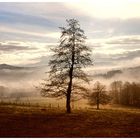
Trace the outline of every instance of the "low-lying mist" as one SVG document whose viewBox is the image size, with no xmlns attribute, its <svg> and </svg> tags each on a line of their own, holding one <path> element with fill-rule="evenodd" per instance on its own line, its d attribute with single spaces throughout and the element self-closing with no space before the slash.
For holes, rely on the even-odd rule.
<svg viewBox="0 0 140 140">
<path fill-rule="evenodd" d="M 4 100 L 5 99 L 13 99 L 18 100 L 22 98 L 26 98 L 30 99 L 37 98 L 43 100 L 44 100 L 49 103 L 54 101 L 54 99 L 43 99 L 40 94 L 38 89 L 35 87 L 38 87 L 43 80 L 43 79 L 47 78 L 47 74 L 45 72 L 48 70 L 47 67 L 35 67 L 33 68 L 13 69 L 0 69 L 0 99 Z M 137 68 L 131 68 L 119 70 L 115 70 L 105 71 L 101 73 L 101 70 L 100 72 L 90 71 L 90 80 L 91 78 L 90 86 L 91 90 L 96 81 L 98 81 L 103 84 L 106 85 L 107 88 L 105 89 L 109 90 L 109 88 L 110 84 L 114 81 L 120 81 L 127 82 L 125 81 L 132 82 L 138 82 L 140 81 L 139 77 L 140 73 L 140 67 L 135 67 Z M 85 105 L 85 101 L 80 101 L 82 105 L 84 103 Z M 60 103 L 59 99 L 58 101 L 57 100 L 58 104 Z M 64 100 L 61 102 L 65 102 Z"/>
<path fill-rule="evenodd" d="M 16 94 L 18 95 L 19 93 L 22 97 L 24 93 L 24 96 L 39 96 L 39 94 L 37 92 L 36 85 L 38 85 L 42 80 L 46 74 L 44 69 L 31 69 L 15 70 L 3 69 L 1 70 L 0 71 L 0 81 L 1 91 L 0 89 L 1 94 L 5 94 L 2 96 L 9 97 L 12 93 L 12 95 Z"/>
</svg>

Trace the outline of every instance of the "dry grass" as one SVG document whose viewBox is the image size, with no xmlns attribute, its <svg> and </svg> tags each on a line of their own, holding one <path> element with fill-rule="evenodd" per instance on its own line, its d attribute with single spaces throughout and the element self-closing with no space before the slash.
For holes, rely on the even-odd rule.
<svg viewBox="0 0 140 140">
<path fill-rule="evenodd" d="M 0 137 L 140 137 L 140 112 L 139 110 L 135 111 L 132 109 L 127 111 L 127 109 L 122 109 L 117 110 L 111 109 L 105 109 L 97 111 L 98 110 L 76 110 L 71 114 L 66 114 L 64 110 L 48 109 L 44 109 L 37 107 L 29 107 L 11 106 L 5 105 L 7 106 L 0 106 Z"/>
</svg>

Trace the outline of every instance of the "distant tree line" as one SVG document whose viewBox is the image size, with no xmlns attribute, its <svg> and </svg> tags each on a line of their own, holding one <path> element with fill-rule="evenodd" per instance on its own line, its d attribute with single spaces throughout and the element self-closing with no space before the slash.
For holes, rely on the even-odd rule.
<svg viewBox="0 0 140 140">
<path fill-rule="evenodd" d="M 140 83 L 133 82 L 129 82 L 115 81 L 111 83 L 109 88 L 106 91 L 106 86 L 100 83 L 101 82 L 96 82 L 93 86 L 93 87 L 90 92 L 88 97 L 89 105 L 93 106 L 96 105 L 98 110 L 101 103 L 103 105 L 111 103 L 112 104 L 117 104 L 129 106 L 140 107 Z"/>
<path fill-rule="evenodd" d="M 112 82 L 110 86 L 110 90 L 109 93 L 112 98 L 112 102 L 116 104 L 126 105 L 131 106 L 135 106 L 140 107 L 140 83 L 132 82 L 125 82 L 119 81 L 116 81 Z"/>
</svg>

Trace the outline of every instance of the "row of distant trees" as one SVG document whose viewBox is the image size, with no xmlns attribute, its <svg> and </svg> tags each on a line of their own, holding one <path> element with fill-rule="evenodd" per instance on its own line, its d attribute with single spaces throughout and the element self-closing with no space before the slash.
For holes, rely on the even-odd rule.
<svg viewBox="0 0 140 140">
<path fill-rule="evenodd" d="M 131 83 L 129 82 L 115 81 L 111 83 L 110 89 L 109 93 L 112 98 L 113 103 L 118 104 L 126 105 L 131 106 L 140 106 L 140 83 L 132 82 Z"/>
<path fill-rule="evenodd" d="M 93 88 L 90 92 L 88 98 L 90 106 L 91 105 L 97 105 L 97 109 L 99 109 L 99 105 L 102 104 L 102 105 L 111 103 L 114 104 L 118 104 L 122 105 L 131 106 L 140 107 L 140 83 L 132 82 L 131 83 L 129 82 L 115 81 L 111 83 L 109 88 L 106 91 L 106 86 L 98 82 L 95 83 Z"/>
</svg>

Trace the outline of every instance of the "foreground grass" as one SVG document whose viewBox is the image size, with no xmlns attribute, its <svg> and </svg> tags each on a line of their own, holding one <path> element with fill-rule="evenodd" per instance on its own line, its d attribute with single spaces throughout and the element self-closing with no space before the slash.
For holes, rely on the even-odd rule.
<svg viewBox="0 0 140 140">
<path fill-rule="evenodd" d="M 10 106 L 6 105 L 8 106 L 0 106 L 0 137 L 140 137 L 140 111 L 138 110 L 132 110 L 122 109 L 117 110 L 111 109 L 107 109 L 96 111 L 98 110 L 74 110 L 72 114 L 66 114 L 64 110 L 54 109 L 44 109 L 37 107 L 26 107 L 14 106 Z"/>
</svg>

